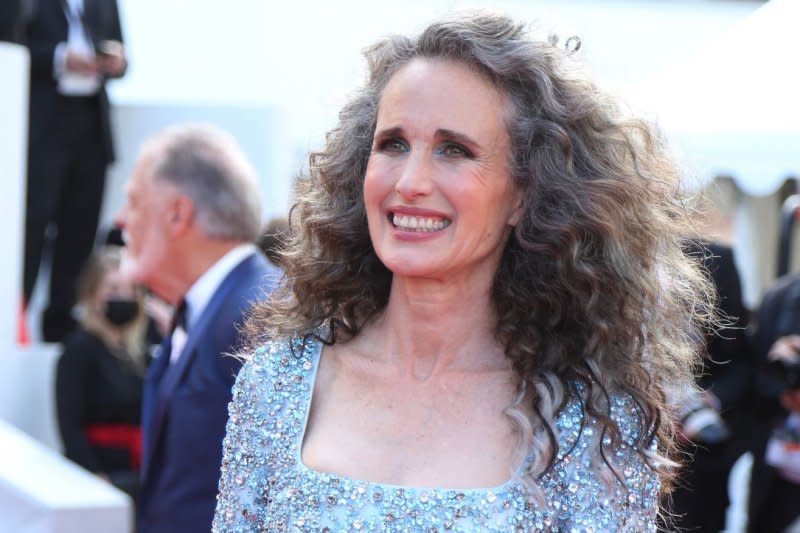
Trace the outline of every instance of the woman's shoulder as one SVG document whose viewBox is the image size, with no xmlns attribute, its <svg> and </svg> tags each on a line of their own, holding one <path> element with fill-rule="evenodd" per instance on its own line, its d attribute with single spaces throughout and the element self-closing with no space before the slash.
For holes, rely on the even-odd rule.
<svg viewBox="0 0 800 533">
<path fill-rule="evenodd" d="M 275 390 L 304 382 L 310 377 L 317 364 L 321 342 L 318 337 L 310 335 L 302 336 L 282 337 L 267 340 L 245 357 L 245 362 L 238 376 L 236 388 L 240 389 L 256 387 L 263 389 L 268 383 Z"/>
<path fill-rule="evenodd" d="M 591 477 L 607 482 L 620 481 L 628 490 L 635 486 L 647 490 L 658 490 L 659 478 L 656 468 L 658 461 L 656 454 L 657 445 L 656 438 L 647 431 L 644 416 L 636 401 L 628 394 L 622 392 L 610 393 L 606 396 L 605 406 L 600 406 L 597 413 L 588 408 L 585 394 L 578 388 L 578 393 L 572 395 L 554 421 L 558 443 L 558 449 L 554 466 L 556 470 L 573 470 L 580 465 L 594 473 Z"/>
<path fill-rule="evenodd" d="M 100 343 L 102 342 L 98 336 L 81 325 L 79 325 L 69 333 L 63 340 L 63 346 L 68 347 L 74 345 L 88 345 Z"/>
<path fill-rule="evenodd" d="M 579 384 L 573 390 L 562 409 L 558 413 L 555 422 L 560 434 L 565 437 L 576 439 L 580 436 L 594 436 L 596 430 L 601 429 L 602 425 L 601 417 L 607 417 L 616 428 L 622 441 L 626 445 L 632 445 L 639 441 L 643 422 L 641 409 L 629 394 L 622 392 L 612 392 L 605 396 L 605 405 L 599 408 L 600 416 L 594 414 L 587 408 L 586 387 Z"/>
<path fill-rule="evenodd" d="M 79 326 L 68 335 L 63 341 L 61 353 L 61 359 L 71 359 L 78 358 L 87 360 L 104 355 L 108 351 L 101 339 L 96 335 L 83 327 Z"/>
<path fill-rule="evenodd" d="M 655 465 L 655 441 L 639 437 L 643 423 L 642 414 L 633 398 L 624 393 L 609 393 L 605 408 L 599 409 L 600 415 L 594 415 L 586 407 L 585 394 L 578 393 L 571 396 L 554 421 L 558 440 L 558 453 L 552 469 L 544 477 L 545 489 L 550 491 L 549 497 L 571 510 L 570 523 L 586 522 L 596 525 L 597 531 L 655 531 L 654 525 L 661 485 Z M 608 427 L 609 420 L 619 434 L 619 439 L 613 439 Z"/>
</svg>

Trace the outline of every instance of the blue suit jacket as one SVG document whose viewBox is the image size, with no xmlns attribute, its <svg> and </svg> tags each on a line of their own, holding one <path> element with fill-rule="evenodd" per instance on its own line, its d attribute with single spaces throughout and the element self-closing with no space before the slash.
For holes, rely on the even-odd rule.
<svg viewBox="0 0 800 533">
<path fill-rule="evenodd" d="M 227 420 L 227 406 L 231 399 L 231 389 L 242 362 L 226 354 L 236 350 L 241 340 L 237 329 L 254 300 L 263 299 L 276 285 L 282 273 L 257 253 L 238 264 L 222 282 L 190 332 L 180 359 L 170 367 L 168 353 L 162 353 L 151 366 L 145 381 L 142 420 L 144 443 L 141 473 L 142 483 L 137 510 L 137 533 L 194 533 L 210 531 L 215 508 L 222 455 L 222 441 Z"/>
</svg>

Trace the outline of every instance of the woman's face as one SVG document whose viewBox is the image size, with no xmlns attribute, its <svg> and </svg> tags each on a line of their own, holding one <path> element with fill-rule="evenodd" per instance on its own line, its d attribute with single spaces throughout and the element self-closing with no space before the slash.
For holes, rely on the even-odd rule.
<svg viewBox="0 0 800 533">
<path fill-rule="evenodd" d="M 135 286 L 124 277 L 121 274 L 118 268 L 110 268 L 103 274 L 93 299 L 92 306 L 101 316 L 104 313 L 105 305 L 108 300 L 114 299 L 137 300 L 137 295 Z"/>
<path fill-rule="evenodd" d="M 476 275 L 493 278 L 510 231 L 520 216 L 521 194 L 512 182 L 507 166 L 510 159 L 510 142 L 504 123 L 505 97 L 486 80 L 459 62 L 419 58 L 413 60 L 393 75 L 384 90 L 379 105 L 376 131 L 365 177 L 364 196 L 371 240 L 379 258 L 395 275 L 439 279 L 472 278 Z"/>
</svg>

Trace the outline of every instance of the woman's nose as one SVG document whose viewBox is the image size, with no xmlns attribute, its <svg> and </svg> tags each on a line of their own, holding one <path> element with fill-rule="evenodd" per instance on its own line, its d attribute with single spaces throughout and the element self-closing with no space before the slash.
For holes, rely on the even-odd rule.
<svg viewBox="0 0 800 533">
<path fill-rule="evenodd" d="M 396 191 L 405 199 L 410 199 L 430 195 L 433 189 L 433 171 L 430 158 L 424 153 L 419 152 L 415 153 L 411 153 L 400 170 L 401 174 L 395 186 Z"/>
</svg>

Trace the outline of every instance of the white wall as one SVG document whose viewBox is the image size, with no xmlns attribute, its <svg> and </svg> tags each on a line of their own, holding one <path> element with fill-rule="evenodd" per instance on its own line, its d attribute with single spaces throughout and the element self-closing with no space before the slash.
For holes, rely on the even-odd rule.
<svg viewBox="0 0 800 533">
<path fill-rule="evenodd" d="M 21 300 L 23 239 L 24 231 L 23 220 L 27 150 L 29 59 L 27 50 L 21 46 L 0 42 L 0 71 L 2 78 L 0 86 L 0 200 L 2 207 L 0 211 L 0 226 L 3 230 L 2 247 L 4 256 L 0 264 L 0 350 L 10 345 L 16 337 L 16 312 Z"/>
<path fill-rule="evenodd" d="M 533 22 L 544 32 L 551 30 L 565 37 L 576 34 L 582 38 L 581 56 L 601 83 L 615 89 L 649 76 L 710 40 L 763 4 L 755 1 L 655 0 L 408 0 L 398 3 L 363 0 L 294 0 L 289 2 L 250 0 L 119 0 L 131 64 L 126 77 L 112 85 L 112 95 L 117 104 L 166 103 L 265 103 L 277 109 L 285 119 L 281 130 L 289 141 L 290 168 L 293 174 L 303 163 L 308 148 L 321 146 L 324 132 L 332 126 L 346 97 L 365 75 L 361 50 L 377 39 L 390 33 L 413 33 L 438 16 L 457 9 L 480 7 L 504 12 L 522 21 Z"/>
<path fill-rule="evenodd" d="M 128 496 L 113 486 L 65 459 L 18 429 L 0 420 L 0 448 L 3 452 L 0 456 L 0 531 L 18 533 L 129 533 L 133 522 L 132 502 Z"/>
<path fill-rule="evenodd" d="M 259 179 L 265 220 L 273 215 L 284 215 L 288 212 L 293 175 L 289 163 L 291 159 L 288 139 L 283 133 L 284 123 L 278 110 L 265 104 L 185 103 L 160 103 L 143 101 L 138 103 L 131 102 L 114 105 L 112 113 L 117 159 L 109 170 L 100 225 L 101 229 L 110 227 L 114 216 L 124 205 L 124 185 L 133 170 L 141 145 L 149 137 L 167 125 L 186 122 L 202 122 L 214 124 L 232 133 L 255 168 Z"/>
<path fill-rule="evenodd" d="M 36 344 L 28 348 L 18 348 L 5 342 L 6 346 L 0 356 L 0 420 L 4 420 L 20 429 L 54 451 L 59 452 L 62 447 L 56 421 L 54 392 L 55 376 L 55 367 L 59 352 L 58 346 L 50 344 Z"/>
</svg>

